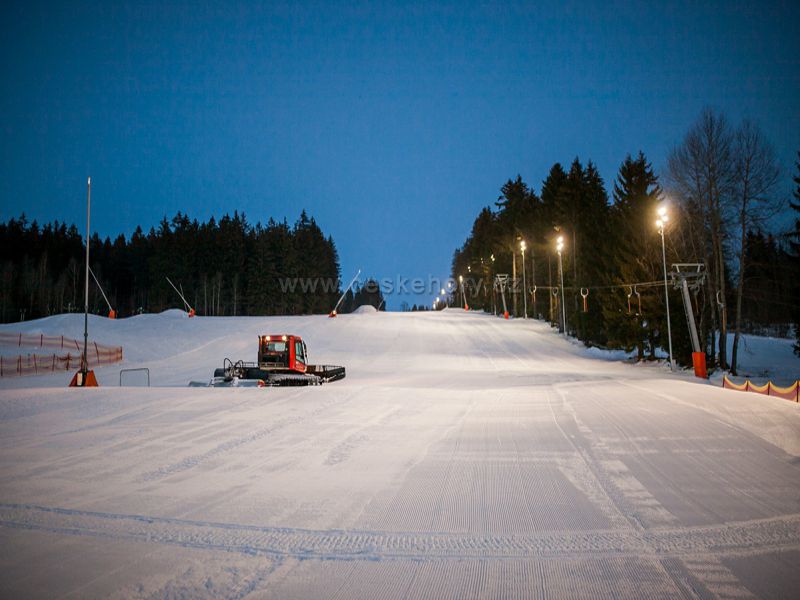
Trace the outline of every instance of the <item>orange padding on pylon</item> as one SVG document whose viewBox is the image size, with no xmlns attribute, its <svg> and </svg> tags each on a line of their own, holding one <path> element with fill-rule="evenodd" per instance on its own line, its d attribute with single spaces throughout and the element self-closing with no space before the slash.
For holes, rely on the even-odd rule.
<svg viewBox="0 0 800 600">
<path fill-rule="evenodd" d="M 723 388 L 732 389 L 739 391 L 747 391 L 765 395 L 773 396 L 797 402 L 800 402 L 800 380 L 790 386 L 786 387 L 777 386 L 769 382 L 763 385 L 757 385 L 747 380 L 742 384 L 736 384 L 730 380 L 727 376 L 723 376 Z"/>
</svg>

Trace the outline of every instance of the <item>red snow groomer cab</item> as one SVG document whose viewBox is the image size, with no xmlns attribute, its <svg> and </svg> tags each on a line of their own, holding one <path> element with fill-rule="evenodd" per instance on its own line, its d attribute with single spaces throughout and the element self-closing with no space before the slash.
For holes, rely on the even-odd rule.
<svg viewBox="0 0 800 600">
<path fill-rule="evenodd" d="M 258 339 L 258 362 L 232 361 L 226 357 L 222 367 L 215 370 L 210 386 L 294 386 L 317 385 L 345 378 L 345 368 L 341 366 L 323 365 L 308 365 L 306 344 L 300 336 L 285 334 L 261 335 Z"/>
</svg>

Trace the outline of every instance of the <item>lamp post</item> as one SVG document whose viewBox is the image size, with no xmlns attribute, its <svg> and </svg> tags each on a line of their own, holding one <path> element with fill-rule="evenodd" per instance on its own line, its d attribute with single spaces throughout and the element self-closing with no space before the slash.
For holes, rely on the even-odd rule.
<svg viewBox="0 0 800 600">
<path fill-rule="evenodd" d="M 672 344 L 671 335 L 671 327 L 667 281 L 664 232 L 666 224 L 668 220 L 667 210 L 665 206 L 660 206 L 657 211 L 659 219 L 655 222 L 661 237 L 662 253 L 664 281 L 664 285 L 667 323 L 668 335 L 669 353 L 670 370 L 674 371 Z"/>
<path fill-rule="evenodd" d="M 557 239 L 557 245 L 556 247 L 559 259 L 559 270 L 561 286 L 562 321 L 563 333 L 566 338 L 567 336 L 566 324 L 565 305 L 564 285 L 563 276 L 562 253 L 564 245 L 563 236 L 559 236 Z"/>
<path fill-rule="evenodd" d="M 492 292 L 493 312 L 496 317 L 497 315 L 497 311 L 496 296 L 494 286 L 494 274 L 495 276 L 494 269 L 495 258 L 492 252 L 490 255 L 492 265 L 491 266 L 491 278 Z"/>
<path fill-rule="evenodd" d="M 535 295 L 536 288 L 535 265 L 535 248 L 533 245 L 531 248 L 532 274 L 533 298 L 533 302 L 534 318 L 537 319 L 538 317 L 536 302 L 536 293 Z"/>
<path fill-rule="evenodd" d="M 461 289 L 462 301 L 462 308 L 466 309 L 465 290 L 464 292 L 463 280 L 463 276 L 459 274 L 459 284 Z"/>
<path fill-rule="evenodd" d="M 523 286 L 523 300 L 524 308 L 523 306 L 524 313 L 523 318 L 527 319 L 527 291 L 525 269 L 525 257 L 526 243 L 523 239 L 520 243 L 521 252 L 522 256 L 522 264 Z"/>
</svg>

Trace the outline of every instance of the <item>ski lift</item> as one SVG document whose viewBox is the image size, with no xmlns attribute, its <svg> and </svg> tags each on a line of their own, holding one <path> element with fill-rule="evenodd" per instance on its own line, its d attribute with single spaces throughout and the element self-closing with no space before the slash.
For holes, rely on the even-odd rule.
<svg viewBox="0 0 800 600">
<path fill-rule="evenodd" d="M 705 281 L 706 274 L 703 263 L 676 263 L 672 265 L 673 270 L 670 274 L 674 289 L 681 289 L 686 316 L 692 342 L 693 351 L 692 356 L 695 375 L 702 378 L 707 378 L 705 355 L 701 348 L 696 326 L 689 290 L 697 292 Z"/>
<path fill-rule="evenodd" d="M 588 303 L 587 299 L 589 294 L 589 289 L 587 288 L 581 288 L 580 291 L 581 296 L 583 300 L 583 312 L 586 313 L 588 312 Z"/>
</svg>

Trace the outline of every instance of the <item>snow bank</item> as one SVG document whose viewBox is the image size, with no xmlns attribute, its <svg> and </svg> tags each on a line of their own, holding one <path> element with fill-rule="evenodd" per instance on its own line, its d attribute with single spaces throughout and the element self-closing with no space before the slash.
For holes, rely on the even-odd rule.
<svg viewBox="0 0 800 600">
<path fill-rule="evenodd" d="M 374 306 L 368 304 L 366 305 L 362 305 L 355 309 L 352 314 L 374 314 L 378 312 Z"/>
</svg>

